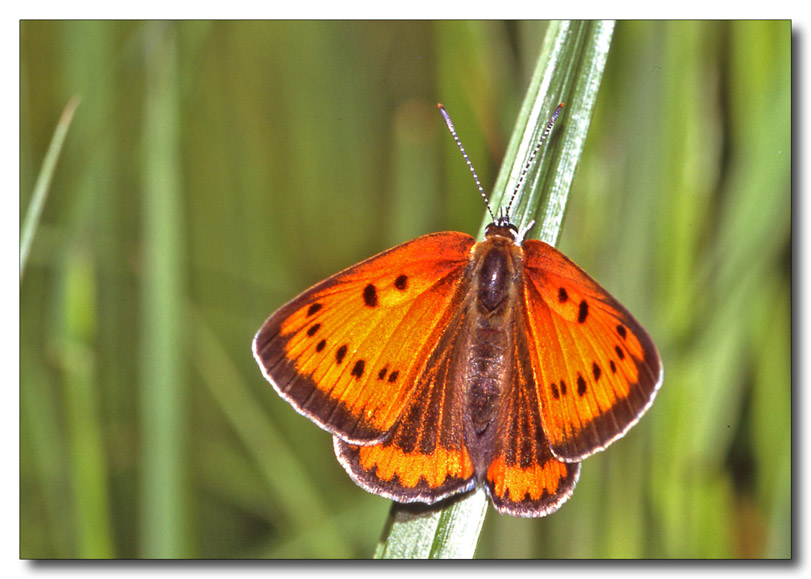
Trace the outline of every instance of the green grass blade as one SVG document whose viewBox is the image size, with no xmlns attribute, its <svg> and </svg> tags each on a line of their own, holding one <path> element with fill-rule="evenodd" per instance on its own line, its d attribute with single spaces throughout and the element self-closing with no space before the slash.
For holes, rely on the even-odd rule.
<svg viewBox="0 0 811 579">
<path fill-rule="evenodd" d="M 141 399 L 142 421 L 142 497 L 141 556 L 153 558 L 185 557 L 188 543 L 183 525 L 185 518 L 184 497 L 185 431 L 184 370 L 183 327 L 184 257 L 182 224 L 183 216 L 180 175 L 179 94 L 177 74 L 175 30 L 172 25 L 153 23 L 146 37 L 147 58 L 144 130 L 144 238 L 145 252 L 143 280 L 141 364 L 142 372 Z"/>
<path fill-rule="evenodd" d="M 67 104 L 59 120 L 35 184 L 33 195 L 22 226 L 20 244 L 20 283 L 23 276 L 33 241 L 48 194 L 58 160 L 74 114 L 80 100 L 78 96 L 74 96 Z"/>
<path fill-rule="evenodd" d="M 374 558 L 397 559 L 424 558 L 451 559 L 472 558 L 487 509 L 488 500 L 482 489 L 477 490 L 441 509 L 433 508 L 418 504 L 412 505 L 393 504 L 389 522 L 389 528 L 384 532 L 385 538 L 379 543 Z"/>
<path fill-rule="evenodd" d="M 511 214 L 513 222 L 520 228 L 525 227 L 535 218 L 540 223 L 534 230 L 539 238 L 553 244 L 559 235 L 569 191 L 585 141 L 613 32 L 613 22 L 583 22 L 561 21 L 549 24 L 544 43 L 491 198 L 494 211 L 506 208 L 527 162 L 557 105 L 562 101 L 568 102 L 547 142 L 542 147 L 516 193 Z M 379 558 L 469 558 L 473 556 L 487 509 L 487 501 L 483 491 L 479 490 L 440 509 L 393 504 L 387 528 L 375 554 Z M 487 215 L 484 227 L 490 221 Z"/>
<path fill-rule="evenodd" d="M 76 557 L 106 559 L 115 557 L 114 537 L 112 529 L 111 495 L 109 485 L 109 460 L 105 446 L 103 410 L 100 403 L 97 362 L 93 346 L 97 326 L 96 307 L 96 278 L 91 254 L 83 249 L 75 249 L 68 254 L 64 265 L 63 286 L 62 323 L 59 328 L 60 344 L 60 363 L 64 371 L 63 398 L 65 402 L 65 428 L 68 447 L 69 472 L 72 491 Z"/>
<path fill-rule="evenodd" d="M 519 115 L 491 200 L 493 208 L 505 209 L 527 161 L 545 128 L 556 106 L 563 101 L 565 105 L 547 142 L 541 149 L 516 194 L 511 213 L 512 221 L 520 228 L 525 227 L 534 219 L 538 222 L 530 235 L 552 244 L 556 242 L 561 228 L 568 195 L 585 142 L 609 49 L 614 27 L 613 21 L 555 21 L 549 25 L 535 72 Z M 486 217 L 480 232 L 482 237 L 488 221 Z"/>
</svg>

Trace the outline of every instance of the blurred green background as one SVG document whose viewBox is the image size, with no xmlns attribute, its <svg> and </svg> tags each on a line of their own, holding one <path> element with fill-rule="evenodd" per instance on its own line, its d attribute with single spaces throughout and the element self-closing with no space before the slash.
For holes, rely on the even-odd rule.
<svg viewBox="0 0 811 579">
<path fill-rule="evenodd" d="M 293 411 L 263 379 L 250 354 L 251 337 L 270 313 L 312 283 L 398 242 L 436 230 L 477 231 L 485 212 L 475 186 L 434 105 L 441 100 L 448 109 L 486 189 L 492 185 L 546 27 L 544 22 L 21 22 L 21 221 L 61 110 L 73 95 L 81 95 L 21 284 L 21 553 L 22 558 L 123 557 L 371 557 L 390 504 L 355 487 L 333 456 L 330 436 Z M 592 126 L 568 207 L 560 247 L 628 307 L 657 341 L 666 377 L 656 402 L 636 428 L 606 452 L 585 460 L 576 493 L 556 514 L 536 521 L 488 514 L 476 556 L 574 558 L 621 557 L 789 557 L 791 553 L 791 25 L 783 22 L 635 22 L 618 22 Z"/>
</svg>

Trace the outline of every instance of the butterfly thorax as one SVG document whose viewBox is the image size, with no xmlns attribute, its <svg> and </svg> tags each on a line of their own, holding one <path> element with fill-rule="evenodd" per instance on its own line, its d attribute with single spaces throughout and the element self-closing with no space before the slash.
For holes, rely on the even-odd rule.
<svg viewBox="0 0 811 579">
<path fill-rule="evenodd" d="M 488 227 L 488 238 L 475 246 L 472 260 L 471 285 L 472 290 L 467 305 L 467 330 L 466 334 L 463 389 L 470 418 L 467 429 L 466 438 L 474 463 L 483 467 L 489 463 L 488 451 L 494 447 L 489 441 L 495 434 L 495 424 L 507 386 L 511 383 L 513 343 L 513 322 L 521 279 L 521 248 L 515 244 L 512 238 L 500 234 L 491 234 Z"/>
</svg>

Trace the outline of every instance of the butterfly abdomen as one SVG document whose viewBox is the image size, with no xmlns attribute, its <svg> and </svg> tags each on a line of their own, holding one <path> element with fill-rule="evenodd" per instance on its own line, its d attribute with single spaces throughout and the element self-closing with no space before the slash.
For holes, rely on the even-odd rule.
<svg viewBox="0 0 811 579">
<path fill-rule="evenodd" d="M 472 426 L 476 435 L 481 436 L 497 416 L 499 404 L 506 383 L 508 383 L 510 365 L 508 359 L 511 346 L 510 339 L 506 332 L 490 327 L 482 327 L 482 324 L 477 324 L 470 336 L 467 363 L 467 405 Z"/>
<path fill-rule="evenodd" d="M 515 308 L 511 307 L 515 300 L 520 273 L 515 252 L 520 250 L 509 238 L 498 237 L 479 244 L 473 254 L 472 290 L 468 308 L 469 324 L 465 341 L 464 370 L 461 374 L 465 377 L 463 388 L 468 419 L 466 439 L 474 464 L 484 467 L 490 460 L 489 451 L 494 447 L 489 441 L 494 435 L 496 422 L 505 392 L 511 382 L 513 369 L 512 356 L 514 349 L 512 328 Z"/>
</svg>

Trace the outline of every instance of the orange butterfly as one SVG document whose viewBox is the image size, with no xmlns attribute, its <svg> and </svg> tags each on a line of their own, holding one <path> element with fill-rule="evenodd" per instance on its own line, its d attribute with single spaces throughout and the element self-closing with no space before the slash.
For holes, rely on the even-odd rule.
<svg viewBox="0 0 811 579">
<path fill-rule="evenodd" d="M 485 241 L 477 242 L 465 233 L 447 232 L 422 236 L 361 262 L 310 288 L 274 313 L 256 334 L 252 351 L 264 375 L 285 401 L 333 435 L 336 457 L 356 483 L 368 491 L 401 502 L 432 503 L 482 484 L 498 512 L 533 518 L 554 512 L 572 493 L 579 476 L 580 461 L 623 435 L 649 407 L 662 380 L 662 365 L 654 343 L 643 328 L 621 304 L 557 249 L 539 240 L 529 240 L 504 216 L 487 226 Z M 447 114 L 439 105 L 447 125 L 479 184 Z M 554 113 L 535 152 L 550 131 L 562 105 Z"/>
</svg>

